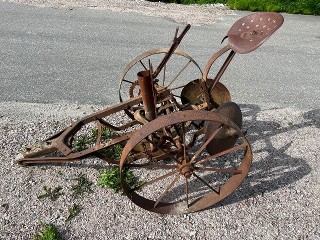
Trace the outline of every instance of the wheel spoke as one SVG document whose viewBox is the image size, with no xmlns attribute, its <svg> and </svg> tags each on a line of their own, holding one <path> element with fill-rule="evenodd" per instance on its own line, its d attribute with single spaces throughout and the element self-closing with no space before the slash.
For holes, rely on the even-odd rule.
<svg viewBox="0 0 320 240">
<path fill-rule="evenodd" d="M 176 75 L 169 83 L 166 87 L 167 88 L 169 88 L 171 85 L 180 75 L 188 66 L 191 62 L 191 61 L 190 59 L 187 63 Z"/>
<path fill-rule="evenodd" d="M 186 198 L 187 210 L 189 207 L 189 195 L 188 197 L 189 193 L 188 178 L 185 178 L 186 182 Z"/>
<path fill-rule="evenodd" d="M 125 165 L 129 167 L 139 168 L 156 169 L 174 169 L 178 167 L 176 165 L 160 164 L 148 164 L 150 163 L 140 164 L 129 163 Z"/>
<path fill-rule="evenodd" d="M 193 172 L 192 174 L 198 179 L 205 185 L 214 192 L 218 194 L 220 194 L 220 186 L 218 191 L 216 190 L 202 178 Z"/>
<path fill-rule="evenodd" d="M 163 70 L 163 76 L 162 85 L 164 88 L 166 77 L 166 65 L 165 63 Z"/>
<path fill-rule="evenodd" d="M 171 95 L 178 98 L 181 98 L 181 96 L 174 94 Z"/>
<path fill-rule="evenodd" d="M 182 123 L 182 133 L 183 147 L 184 158 L 186 161 L 187 157 L 186 146 L 185 131 L 185 126 L 183 121 Z"/>
<path fill-rule="evenodd" d="M 141 59 L 140 61 L 139 61 L 141 65 L 142 65 L 145 70 L 148 70 L 142 61 Z"/>
<path fill-rule="evenodd" d="M 121 81 L 126 82 L 132 84 L 133 84 L 135 83 L 129 80 L 124 79 Z"/>
<path fill-rule="evenodd" d="M 195 161 L 195 160 L 201 153 L 205 148 L 212 140 L 218 133 L 222 127 L 222 124 L 220 127 L 215 130 L 212 134 L 205 142 L 195 154 L 192 158 L 190 162 L 191 162 L 191 163 Z"/>
<path fill-rule="evenodd" d="M 168 192 L 174 185 L 178 180 L 179 179 L 181 175 L 179 173 L 174 179 L 168 186 L 165 190 L 157 200 L 154 205 L 154 208 L 158 205 L 161 200 L 166 196 Z"/>
<path fill-rule="evenodd" d="M 247 146 L 247 144 L 245 143 L 243 143 L 239 145 L 234 147 L 221 152 L 211 156 L 209 156 L 203 159 L 196 162 L 194 163 L 197 164 L 198 164 L 206 162 L 216 158 L 236 151 Z"/>
<path fill-rule="evenodd" d="M 186 84 L 173 88 L 170 89 L 171 91 L 179 89 L 184 87 L 188 84 Z"/>
<path fill-rule="evenodd" d="M 178 159 L 169 152 L 168 152 L 164 149 L 158 144 L 154 142 L 148 138 L 145 138 L 146 141 L 147 139 L 147 141 L 155 146 L 161 151 L 165 154 L 167 155 L 173 160 L 178 163 L 179 163 Z"/>
<path fill-rule="evenodd" d="M 172 171 L 159 177 L 151 180 L 140 185 L 135 187 L 132 189 L 130 190 L 132 191 L 136 191 L 141 189 L 156 182 L 160 181 L 164 179 L 177 173 L 176 171 Z"/>
<path fill-rule="evenodd" d="M 242 172 L 241 170 L 229 168 L 217 168 L 201 167 L 194 167 L 195 170 L 209 171 L 220 172 L 230 173 L 241 174 Z"/>
</svg>

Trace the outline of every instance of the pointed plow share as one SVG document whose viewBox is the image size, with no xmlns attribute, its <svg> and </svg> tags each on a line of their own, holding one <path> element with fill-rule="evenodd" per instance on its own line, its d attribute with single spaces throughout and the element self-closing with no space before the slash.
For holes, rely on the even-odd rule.
<svg viewBox="0 0 320 240">
<path fill-rule="evenodd" d="M 220 81 L 221 77 L 236 53 L 245 54 L 256 49 L 282 25 L 283 17 L 276 13 L 254 13 L 236 21 L 227 34 L 228 44 L 210 58 L 203 72 L 197 63 L 188 54 L 176 49 L 189 28 L 188 24 L 179 36 L 177 28 L 171 48 L 152 49 L 138 56 L 129 63 L 120 77 L 119 92 L 120 103 L 106 109 L 96 112 L 73 123 L 62 131 L 48 139 L 23 150 L 17 157 L 17 163 L 22 165 L 73 162 L 91 156 L 97 157 L 111 164 L 118 164 L 120 168 L 122 189 L 135 204 L 149 211 L 165 214 L 178 214 L 198 211 L 211 206 L 234 192 L 247 176 L 252 160 L 252 153 L 250 144 L 241 130 L 242 124 L 242 115 L 239 106 L 232 101 L 229 91 Z M 129 169 L 142 181 L 139 186 L 132 187 L 123 176 L 124 169 Z M 214 77 L 209 78 L 210 69 L 217 59 L 229 51 L 229 54 Z M 79 147 L 80 132 L 91 128 L 91 137 L 81 138 L 82 143 Z M 122 152 L 121 158 L 114 153 L 120 148 Z"/>
</svg>

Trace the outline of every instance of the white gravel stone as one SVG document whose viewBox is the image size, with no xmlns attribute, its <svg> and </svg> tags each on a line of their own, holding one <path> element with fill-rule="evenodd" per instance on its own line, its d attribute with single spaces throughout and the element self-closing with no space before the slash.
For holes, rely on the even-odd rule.
<svg viewBox="0 0 320 240">
<path fill-rule="evenodd" d="M 245 119 L 244 125 L 248 130 L 248 137 L 254 147 L 254 156 L 252 168 L 245 182 L 230 196 L 213 208 L 187 215 L 160 215 L 148 212 L 136 206 L 127 198 L 96 186 L 100 168 L 108 167 L 105 163 L 95 159 L 82 160 L 79 164 L 70 164 L 63 166 L 38 166 L 22 167 L 11 163 L 18 154 L 21 148 L 47 137 L 68 125 L 72 120 L 83 116 L 84 111 L 88 113 L 103 107 L 71 104 L 42 104 L 8 102 L 0 104 L 1 113 L 0 124 L 0 162 L 0 239 L 31 239 L 39 229 L 40 220 L 56 225 L 66 239 L 234 239 L 320 239 L 320 226 L 319 175 L 320 131 L 316 124 L 317 119 L 303 118 L 311 114 L 291 108 L 279 109 L 267 109 L 252 113 L 254 117 Z M 94 184 L 92 188 L 95 192 L 78 199 L 73 199 L 70 194 L 71 180 L 81 172 L 85 173 Z M 53 187 L 61 186 L 64 194 L 55 201 L 36 199 L 43 191 L 44 186 Z M 68 208 L 74 203 L 83 207 L 79 215 L 65 224 L 68 213 Z"/>
<path fill-rule="evenodd" d="M 103 10 L 110 10 L 116 12 L 123 12 L 121 13 L 132 12 L 155 17 L 165 17 L 181 23 L 188 23 L 195 26 L 205 25 L 206 24 L 211 24 L 216 21 L 221 17 L 227 14 L 232 14 L 233 11 L 229 10 L 228 7 L 222 4 L 209 4 L 199 5 L 195 4 L 189 5 L 173 4 L 169 4 L 161 2 L 138 1 L 130 0 L 1 0 L 4 2 L 11 2 L 31 5 L 41 7 L 47 7 L 60 8 L 70 10 L 81 7 Z"/>
</svg>

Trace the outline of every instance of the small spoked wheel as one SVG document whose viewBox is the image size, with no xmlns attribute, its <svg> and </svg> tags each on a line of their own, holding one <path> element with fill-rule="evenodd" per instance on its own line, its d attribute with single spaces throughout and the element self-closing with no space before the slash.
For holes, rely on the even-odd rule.
<svg viewBox="0 0 320 240">
<path fill-rule="evenodd" d="M 237 126 L 225 116 L 216 112 L 188 110 L 177 112 L 157 118 L 140 129 L 131 137 L 124 148 L 120 161 L 121 181 L 124 192 L 134 203 L 143 208 L 150 211 L 165 214 L 178 214 L 198 211 L 207 208 L 228 196 L 240 185 L 247 175 L 252 161 L 252 151 L 248 141 Z M 214 144 L 227 138 L 236 138 L 235 144 L 227 148 L 213 150 Z M 139 180 L 138 186 L 132 186 L 126 180 L 123 173 L 128 169 L 132 171 Z M 209 135 L 205 126 L 216 126 L 215 130 L 210 129 Z M 142 151 L 136 152 L 139 147 Z"/>
<path fill-rule="evenodd" d="M 175 50 L 171 57 L 156 78 L 156 89 L 168 89 L 172 90 L 174 94 L 180 98 L 181 89 L 191 80 L 201 78 L 202 74 L 201 68 L 199 66 L 191 56 L 179 50 Z M 164 56 L 168 53 L 169 49 L 163 48 L 152 49 L 139 55 L 128 64 L 124 70 L 120 78 L 119 93 L 119 97 L 121 102 L 125 101 L 140 94 L 140 90 L 138 82 L 137 73 L 141 71 L 149 70 L 149 64 L 151 64 L 153 70 L 156 70 Z"/>
</svg>

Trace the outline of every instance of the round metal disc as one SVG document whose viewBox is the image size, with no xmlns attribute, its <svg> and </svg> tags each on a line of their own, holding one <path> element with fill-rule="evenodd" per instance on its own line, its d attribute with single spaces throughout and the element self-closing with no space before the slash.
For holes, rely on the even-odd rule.
<svg viewBox="0 0 320 240">
<path fill-rule="evenodd" d="M 255 13 L 242 18 L 235 22 L 228 32 L 227 37 L 228 35 L 229 41 L 229 45 L 235 52 L 240 53 L 248 53 L 254 50 L 260 46 L 282 25 L 284 20 L 282 15 L 277 13 L 271 12 Z"/>
<path fill-rule="evenodd" d="M 204 98 L 203 93 L 200 82 L 202 80 L 198 79 L 197 79 L 190 82 L 182 89 L 181 94 L 181 100 L 183 104 L 186 104 L 190 103 L 195 105 L 200 104 L 204 102 Z M 218 105 L 231 101 L 231 96 L 229 91 L 222 83 L 218 82 L 214 88 L 210 95 L 211 100 L 214 102 Z M 208 89 L 210 89 L 215 81 L 212 79 L 207 79 L 206 82 Z"/>
</svg>

